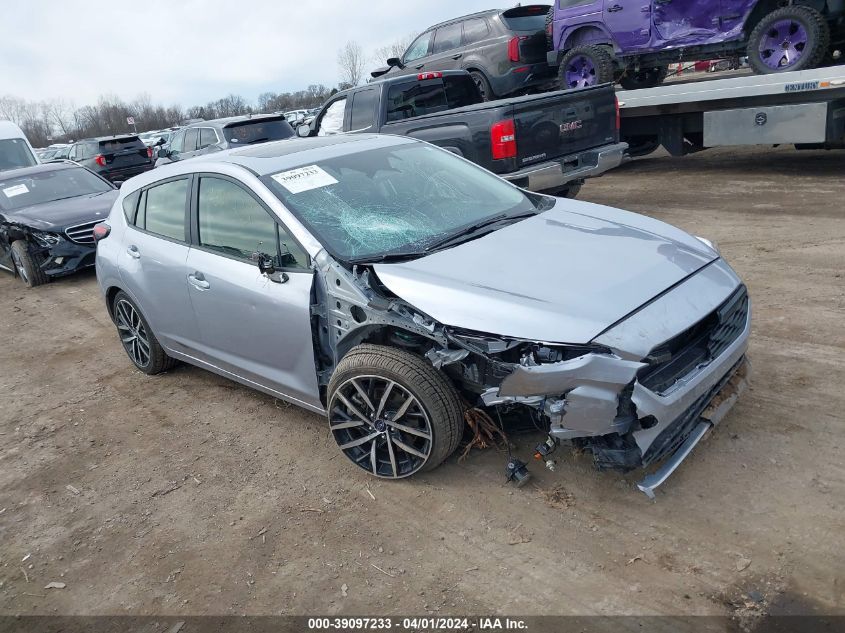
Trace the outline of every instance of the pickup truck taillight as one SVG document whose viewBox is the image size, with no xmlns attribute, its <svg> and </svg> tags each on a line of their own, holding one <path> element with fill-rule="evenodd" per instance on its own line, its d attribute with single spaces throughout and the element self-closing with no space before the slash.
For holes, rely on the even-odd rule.
<svg viewBox="0 0 845 633">
<path fill-rule="evenodd" d="M 147 147 L 146 151 L 147 153 L 148 158 L 150 158 L 150 160 L 153 156 L 153 150 L 151 147 Z"/>
<path fill-rule="evenodd" d="M 508 119 L 491 125 L 491 145 L 492 159 L 497 160 L 512 158 L 517 157 L 517 146 L 515 134 L 515 125 L 513 119 Z"/>
<path fill-rule="evenodd" d="M 106 166 L 106 159 L 104 155 L 98 155 L 95 157 L 95 161 L 97 165 L 104 167 Z"/>
<path fill-rule="evenodd" d="M 515 36 L 511 38 L 508 44 L 508 54 L 510 62 L 521 62 L 519 45 L 521 41 L 528 39 L 528 36 Z"/>
</svg>

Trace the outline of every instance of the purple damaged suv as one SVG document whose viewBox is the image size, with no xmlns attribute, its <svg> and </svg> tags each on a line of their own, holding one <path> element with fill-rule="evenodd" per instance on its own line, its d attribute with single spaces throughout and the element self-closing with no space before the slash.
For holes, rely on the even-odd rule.
<svg viewBox="0 0 845 633">
<path fill-rule="evenodd" d="M 618 80 L 627 89 L 654 87 L 663 81 L 669 63 L 747 55 L 751 66 L 760 74 L 802 70 L 819 66 L 833 46 L 845 40 L 845 0 L 632 0 L 557 0 L 547 19 L 547 38 L 550 49 L 549 62 L 557 68 L 562 88 L 576 88 Z"/>
</svg>

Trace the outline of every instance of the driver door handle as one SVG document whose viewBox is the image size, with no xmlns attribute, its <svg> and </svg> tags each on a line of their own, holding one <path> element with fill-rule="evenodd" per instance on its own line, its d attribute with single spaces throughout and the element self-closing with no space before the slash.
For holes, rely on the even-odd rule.
<svg viewBox="0 0 845 633">
<path fill-rule="evenodd" d="M 137 247 L 133 245 L 127 248 L 127 254 L 133 258 L 138 260 L 141 256 L 140 252 Z"/>
<path fill-rule="evenodd" d="M 199 272 L 197 272 L 188 275 L 188 280 L 191 285 L 200 290 L 206 290 L 210 288 L 210 283 L 206 281 L 203 274 Z"/>
<path fill-rule="evenodd" d="M 419 70 L 423 68 L 425 65 L 426 64 L 421 64 L 416 66 L 415 65 L 415 69 Z"/>
<path fill-rule="evenodd" d="M 623 7 L 622 6 L 617 4 L 612 6 L 607 9 L 607 11 L 612 13 L 615 12 L 622 11 Z"/>
<path fill-rule="evenodd" d="M 461 53 L 459 53 L 452 56 L 453 61 L 454 60 L 458 60 L 464 55 Z"/>
</svg>

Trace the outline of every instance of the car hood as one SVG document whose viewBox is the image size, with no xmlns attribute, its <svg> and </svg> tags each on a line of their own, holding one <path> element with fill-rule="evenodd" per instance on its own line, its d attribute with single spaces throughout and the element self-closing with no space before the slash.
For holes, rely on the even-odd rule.
<svg viewBox="0 0 845 633">
<path fill-rule="evenodd" d="M 117 190 L 96 194 L 87 195 L 34 205 L 12 211 L 2 212 L 10 222 L 22 224 L 38 230 L 59 232 L 70 226 L 107 218 L 112 207 L 119 194 Z"/>
<path fill-rule="evenodd" d="M 717 252 L 681 230 L 648 217 L 589 203 L 560 199 L 552 209 L 464 244 L 409 262 L 373 265 L 376 275 L 391 292 L 444 325 L 502 336 L 552 343 L 588 343 L 611 326 L 719 257 Z"/>
</svg>

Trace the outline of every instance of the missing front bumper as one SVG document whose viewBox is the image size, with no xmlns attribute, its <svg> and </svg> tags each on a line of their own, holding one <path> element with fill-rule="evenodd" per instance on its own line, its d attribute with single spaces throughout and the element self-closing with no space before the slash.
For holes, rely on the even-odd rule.
<svg viewBox="0 0 845 633">
<path fill-rule="evenodd" d="M 643 478 L 636 486 L 651 499 L 655 499 L 655 490 L 663 484 L 677 469 L 712 428 L 719 424 L 741 395 L 748 387 L 750 372 L 750 361 L 744 357 L 725 384 L 717 392 L 697 419 L 697 423 L 681 445 L 671 455 L 666 458 L 657 470 Z"/>
</svg>

